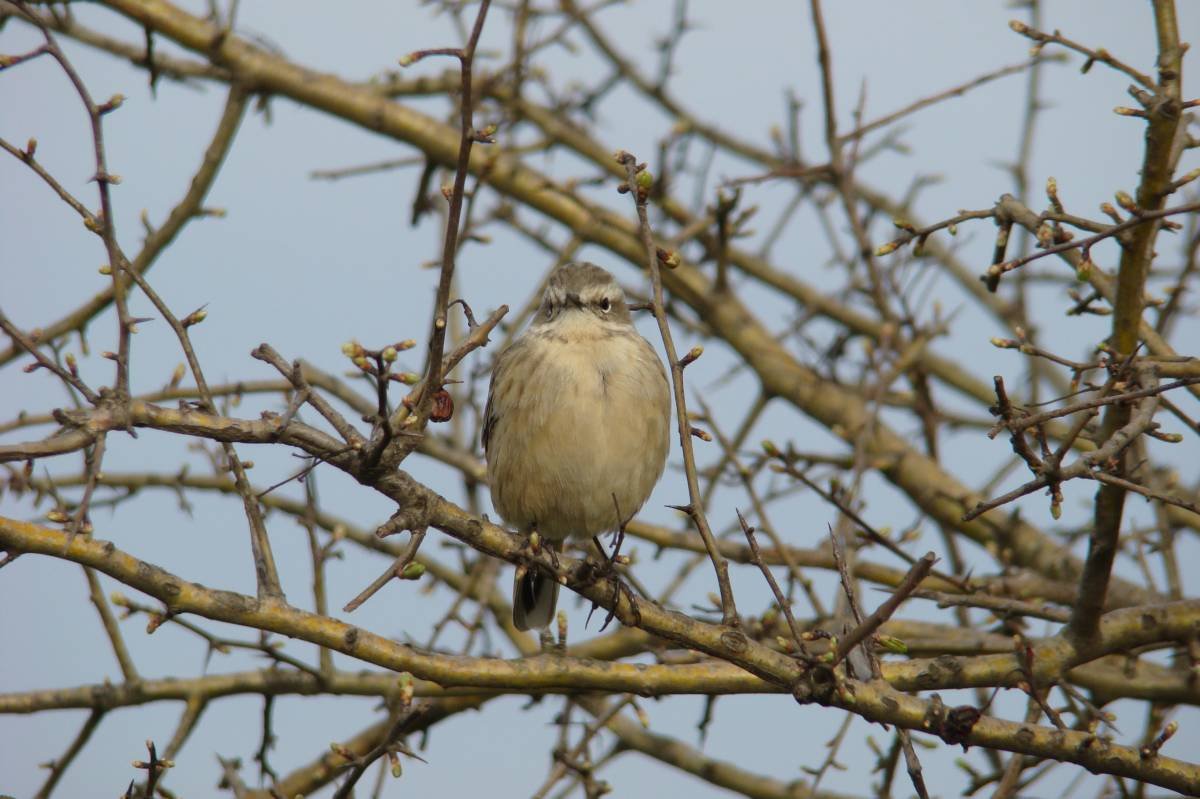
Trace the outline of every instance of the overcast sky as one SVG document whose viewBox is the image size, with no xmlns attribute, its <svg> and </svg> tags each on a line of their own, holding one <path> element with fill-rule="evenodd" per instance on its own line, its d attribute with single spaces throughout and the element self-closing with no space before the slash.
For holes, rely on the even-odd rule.
<svg viewBox="0 0 1200 799">
<path fill-rule="evenodd" d="M 251 112 L 206 205 L 225 208 L 226 218 L 197 220 L 151 271 L 149 280 L 178 313 L 208 304 L 209 321 L 196 330 L 196 346 L 210 381 L 275 377 L 247 353 L 262 340 L 332 371 L 345 370 L 340 344 L 353 337 L 369 344 L 424 336 L 436 273 L 421 266 L 437 256 L 441 232 L 433 218 L 414 229 L 407 224 L 415 173 L 394 172 L 331 183 L 310 180 L 310 170 L 412 156 L 413 149 L 274 98 L 268 117 Z M 825 4 L 843 125 L 848 128 L 861 89 L 869 119 L 978 74 L 1028 58 L 1029 41 L 1010 32 L 1008 2 L 844 2 Z M 699 28 L 682 40 L 673 90 L 695 112 L 767 147 L 771 128 L 784 120 L 786 88 L 803 98 L 802 136 L 809 159 L 823 160 L 819 78 L 807 4 L 697 2 L 690 12 Z M 96 52 L 63 42 L 96 98 L 128 98 L 105 122 L 110 169 L 124 179 L 114 190 L 118 231 L 126 251 L 138 249 L 142 210 L 157 224 L 184 192 L 225 100 L 221 86 L 162 83 L 153 97 L 142 72 Z M 911 118 L 903 139 L 912 152 L 886 154 L 862 169 L 865 181 L 900 196 L 918 175 L 942 179 L 922 192 L 917 209 L 929 221 L 991 204 L 1014 184 L 999 162 L 1015 157 L 1024 109 L 1025 77 L 1005 78 Z M 0 573 L 0 691 L 63 687 L 121 679 L 77 566 L 30 555 Z M 1099 65 L 1083 76 L 1075 58 L 1047 67 L 1030 176 L 1037 191 L 1053 174 L 1068 205 L 1091 217 L 1099 203 L 1136 188 L 1144 124 L 1112 114 L 1113 106 L 1128 105 L 1127 79 Z M 0 159 L 0 307 L 26 330 L 50 322 L 102 288 L 103 251 L 74 215 L 26 167 L 7 155 Z M 252 2 L 240 3 L 237 33 L 262 39 L 296 62 L 358 80 L 391 68 L 404 52 L 458 43 L 453 26 L 418 2 Z M 530 710 L 520 698 L 498 700 L 435 728 L 426 764 L 412 762 L 386 796 L 528 795 L 544 780 L 560 699 L 549 699 Z M 206 586 L 253 593 L 254 582 L 240 503 L 200 497 L 187 517 L 169 491 L 94 516 L 97 536 Z M 36 136 L 39 158 L 68 188 L 93 202 L 87 120 L 60 69 L 43 59 L 0 73 L 0 136 L 19 145 Z M 770 697 L 721 699 L 705 752 L 783 779 L 801 778 L 801 766 L 819 766 L 841 714 Z M 178 720 L 179 705 L 158 704 L 111 714 L 60 785 L 59 796 L 116 796 L 124 789 L 149 737 L 165 746 Z M 260 698 L 220 700 L 211 706 L 165 783 L 181 796 L 211 796 L 219 774 L 213 753 L 242 757 L 253 780 Z M 1152 74 L 1155 44 L 1149 4 L 1115 0 L 1047 3 L 1045 26 L 1112 52 Z M 276 704 L 274 767 L 283 774 L 375 720 L 374 700 L 284 698 Z M 509 235 L 486 246 L 467 246 L 459 267 L 463 294 L 479 316 L 503 303 L 519 306 L 551 260 Z M 87 714 L 65 712 L 0 717 L 0 793 L 29 796 L 45 777 L 33 764 L 59 756 Z M 453 598 L 444 588 L 427 597 L 408 586 L 391 586 L 354 615 L 354 623 L 385 635 L 420 638 Z M 648 159 L 672 123 L 622 88 L 600 106 L 594 136 Z M 148 637 L 141 618 L 123 625 L 137 665 L 144 676 L 199 673 L 205 653 L 196 638 L 167 625 Z M 654 69 L 653 40 L 670 26 L 673 2 L 639 2 L 604 12 L 598 19 L 622 49 Z M 204 461 L 165 435 L 143 430 L 137 442 L 110 435 L 105 471 L 204 469 Z M 683 786 L 695 797 L 725 793 L 629 754 L 602 775 L 624 796 Z M 153 321 L 135 339 L 134 391 L 163 386 L 181 358 L 168 326 Z M 389 503 L 327 469 L 316 477 L 324 507 L 369 529 L 389 515 Z M 300 527 L 277 515 L 269 520 L 285 588 L 295 603 L 308 608 L 309 554 Z M 830 253 L 815 220 L 800 217 L 775 250 L 778 263 L 818 284 Z M 0 392 L 0 421 L 66 401 L 53 378 L 8 368 Z M 645 704 L 653 727 L 695 745 L 701 700 L 676 698 Z M 870 781 L 863 722 L 856 722 L 841 756 L 851 770 L 829 776 L 822 788 L 865 794 Z M 606 74 L 580 36 L 578 53 L 549 49 L 540 61 L 560 85 L 573 78 L 594 83 Z M 384 566 L 355 552 L 330 566 L 331 605 L 341 606 Z M 769 414 L 756 435 L 832 448 L 830 434 Z M 256 483 L 271 484 L 297 467 L 287 453 L 248 452 Z M 676 523 L 663 505 L 687 496 L 679 473 L 670 467 L 643 516 Z M 814 522 L 794 538 L 811 546 L 834 515 L 811 496 L 784 506 Z M 994 232 L 987 222 L 961 228 L 965 259 L 983 271 Z M 1200 750 L 1200 714 L 1189 710 L 1165 752 L 1185 758 Z M 139 44 L 142 32 L 103 8 L 79 7 L 80 19 Z M 963 449 L 948 456 L 967 478 L 980 482 L 999 455 Z M 1063 334 L 1070 355 L 1103 338 L 1108 320 L 1072 324 Z M 692 389 L 709 387 L 729 366 L 728 355 L 716 352 L 688 370 Z M 886 522 L 902 505 L 882 482 L 867 483 L 869 516 Z M 446 467 L 412 462 L 416 476 L 456 500 L 459 483 Z M 921 753 L 933 791 L 961 752 L 945 746 Z M 35 32 L 12 21 L 0 31 L 0 53 L 21 53 L 36 45 Z M 981 347 L 977 375 L 1020 372 L 1015 357 Z M 495 10 L 481 49 L 509 52 L 508 16 Z M 114 349 L 114 314 L 106 313 L 88 328 L 92 350 Z M 644 277 L 601 251 L 585 251 L 629 285 L 644 289 Z M 979 343 L 1003 332 L 982 314 L 967 313 L 959 321 Z M 766 592 L 748 572 L 734 586 L 748 608 L 765 606 Z M 259 666 L 259 660 L 237 654 L 213 657 L 210 673 Z M 748 189 L 748 201 L 771 207 L 790 195 L 783 186 Z M 1200 32 L 1200 3 L 1178 2 L 1184 37 Z M 674 570 L 644 558 L 637 575 L 652 585 L 663 585 Z M 546 165 L 556 176 L 590 176 L 593 171 L 566 157 Z M 564 595 L 575 640 L 596 634 L 583 628 L 585 610 Z M 753 174 L 753 165 L 724 159 L 713 168 L 718 178 Z M 31 502 L 3 496 L 0 513 L 34 519 Z M 93 386 L 108 380 L 109 362 L 93 357 L 83 367 Z M 712 392 L 718 411 L 748 389 L 736 385 Z M 1185 96 L 1196 95 L 1200 73 L 1193 55 L 1184 78 Z M 436 533 L 424 546 L 447 563 L 456 556 Z M 250 398 L 235 412 L 250 417 L 278 402 Z M 1080 514 L 1093 488 L 1070 494 L 1067 512 Z M 411 67 L 411 74 L 437 74 L 449 64 L 433 60 Z M 696 597 L 713 588 L 703 569 L 690 583 Z M 1044 310 L 1047 327 L 1064 318 L 1051 297 Z M 588 196 L 619 202 L 609 184 Z M 150 305 L 138 297 L 132 312 L 152 317 Z M 946 286 L 947 312 L 964 303 Z M 1179 462 L 1197 463 L 1194 438 Z M 50 466 L 73 474 L 78 457 Z M 419 107 L 440 115 L 444 106 L 423 101 Z"/>
</svg>

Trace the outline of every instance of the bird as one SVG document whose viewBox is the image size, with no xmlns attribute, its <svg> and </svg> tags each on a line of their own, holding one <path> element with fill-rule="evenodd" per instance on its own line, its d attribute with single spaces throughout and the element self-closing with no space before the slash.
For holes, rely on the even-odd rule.
<svg viewBox="0 0 1200 799">
<path fill-rule="evenodd" d="M 502 519 L 528 538 L 546 542 L 555 554 L 568 538 L 584 539 L 622 528 L 643 506 L 663 473 L 669 449 L 671 390 L 663 363 L 652 346 L 636 329 L 622 288 L 609 272 L 587 261 L 556 266 L 547 279 L 538 310 L 527 328 L 494 362 L 481 434 L 493 506 Z M 513 592 L 513 624 L 520 630 L 544 628 L 554 617 L 560 583 L 535 569 L 517 569 Z"/>
</svg>

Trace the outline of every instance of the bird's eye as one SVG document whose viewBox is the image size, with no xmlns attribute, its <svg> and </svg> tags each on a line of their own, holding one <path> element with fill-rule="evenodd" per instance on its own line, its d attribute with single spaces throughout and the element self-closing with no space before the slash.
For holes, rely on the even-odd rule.
<svg viewBox="0 0 1200 799">
<path fill-rule="evenodd" d="M 600 302 L 599 306 L 602 312 L 607 313 L 611 310 L 611 304 L 609 298 L 603 298 Z"/>
</svg>

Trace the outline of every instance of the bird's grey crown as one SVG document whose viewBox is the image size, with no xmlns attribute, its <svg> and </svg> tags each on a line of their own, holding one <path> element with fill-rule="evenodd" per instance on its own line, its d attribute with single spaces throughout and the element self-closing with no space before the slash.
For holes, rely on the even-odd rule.
<svg viewBox="0 0 1200 799">
<path fill-rule="evenodd" d="M 538 322 L 551 320 L 563 310 L 575 309 L 586 310 L 618 320 L 626 320 L 630 317 L 622 288 L 609 272 L 594 264 L 587 262 L 574 262 L 559 267 L 552 272 L 545 287 Z"/>
</svg>

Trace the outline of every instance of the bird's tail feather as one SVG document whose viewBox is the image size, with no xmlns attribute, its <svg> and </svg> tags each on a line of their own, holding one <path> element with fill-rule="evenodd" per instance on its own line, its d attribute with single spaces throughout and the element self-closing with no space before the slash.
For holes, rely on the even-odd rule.
<svg viewBox="0 0 1200 799">
<path fill-rule="evenodd" d="M 523 631 L 546 627 L 554 616 L 559 589 L 559 582 L 535 569 L 529 569 L 522 574 L 518 574 L 514 583 L 513 602 L 513 621 L 516 628 Z"/>
</svg>

